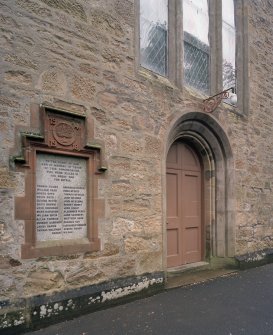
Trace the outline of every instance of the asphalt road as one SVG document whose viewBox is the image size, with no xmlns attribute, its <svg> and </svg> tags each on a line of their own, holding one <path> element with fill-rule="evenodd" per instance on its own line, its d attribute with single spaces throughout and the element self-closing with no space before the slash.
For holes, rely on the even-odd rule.
<svg viewBox="0 0 273 335">
<path fill-rule="evenodd" d="M 168 334 L 175 335 L 236 335 L 240 334 L 255 335 L 273 335 L 273 264 L 241 272 L 231 276 L 216 279 L 200 284 L 169 290 L 155 296 L 90 314 L 37 331 L 27 334 L 36 335 L 134 335 L 151 334 L 164 335 Z"/>
</svg>

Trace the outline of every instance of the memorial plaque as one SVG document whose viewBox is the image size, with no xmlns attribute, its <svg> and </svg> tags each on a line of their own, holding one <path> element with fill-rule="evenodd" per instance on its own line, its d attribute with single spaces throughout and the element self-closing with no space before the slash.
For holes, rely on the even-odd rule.
<svg viewBox="0 0 273 335">
<path fill-rule="evenodd" d="M 37 153 L 36 168 L 36 235 L 37 241 L 56 240 L 62 240 L 82 238 L 87 236 L 87 163 L 85 159 L 68 156 L 41 153 Z"/>
</svg>

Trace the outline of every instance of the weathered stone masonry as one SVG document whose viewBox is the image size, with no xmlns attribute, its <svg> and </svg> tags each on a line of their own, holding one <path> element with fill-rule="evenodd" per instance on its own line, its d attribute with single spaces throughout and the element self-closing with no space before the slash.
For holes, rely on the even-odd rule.
<svg viewBox="0 0 273 335">
<path fill-rule="evenodd" d="M 248 258 L 254 260 L 266 258 L 266 251 L 272 249 L 273 170 L 272 137 L 273 117 L 273 59 L 272 54 L 273 6 L 270 0 L 246 1 L 248 12 L 246 17 L 249 61 L 247 73 L 249 89 L 248 110 L 237 112 L 222 105 L 211 115 L 204 115 L 201 96 L 139 67 L 136 61 L 137 45 L 135 34 L 137 7 L 133 0 L 94 1 L 46 0 L 0 0 L 0 182 L 0 272 L 1 292 L 0 302 L 1 326 L 6 332 L 15 333 L 54 317 L 67 317 L 71 310 L 88 311 L 88 306 L 137 293 L 143 289 L 152 290 L 162 287 L 166 268 L 166 223 L 165 168 L 167 151 L 173 140 L 180 135 L 189 138 L 206 150 L 206 165 L 215 164 L 218 175 L 207 186 L 219 185 L 215 195 L 216 217 L 208 213 L 207 218 L 218 220 L 222 233 L 212 239 L 214 222 L 209 223 L 207 234 L 207 262 L 214 256 L 247 258 L 247 253 L 260 251 L 258 258 L 252 255 Z M 12 158 L 21 154 L 21 132 L 40 133 L 39 120 L 40 105 L 84 115 L 93 132 L 88 135 L 103 147 L 107 170 L 98 181 L 98 198 L 104 202 L 104 213 L 98 220 L 98 232 L 101 243 L 100 251 L 22 259 L 21 248 L 25 240 L 25 221 L 15 219 L 15 198 L 26 196 L 25 169 Z M 189 123 L 194 119 L 193 134 L 189 132 Z M 209 159 L 209 149 L 212 153 L 214 161 Z M 200 136 L 206 132 L 206 141 Z M 84 297 L 80 306 L 78 297 Z"/>
</svg>

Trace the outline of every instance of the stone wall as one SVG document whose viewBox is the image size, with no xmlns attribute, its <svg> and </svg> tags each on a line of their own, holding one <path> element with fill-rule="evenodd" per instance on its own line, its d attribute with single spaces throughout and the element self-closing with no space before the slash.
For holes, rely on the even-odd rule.
<svg viewBox="0 0 273 335">
<path fill-rule="evenodd" d="M 202 112 L 202 98 L 187 89 L 182 90 L 167 80 L 137 67 L 135 60 L 135 12 L 133 0 L 95 0 L 91 1 L 49 0 L 2 0 L 0 18 L 0 63 L 0 239 L 1 299 L 5 300 L 71 289 L 113 280 L 118 278 L 165 271 L 165 226 L 163 222 L 165 202 L 164 188 L 165 156 L 167 139 L 173 120 L 189 111 Z M 70 111 L 80 111 L 94 122 L 94 137 L 104 144 L 108 169 L 104 178 L 99 181 L 99 197 L 105 200 L 105 217 L 99 221 L 99 236 L 102 243 L 100 252 L 22 260 L 20 254 L 20 248 L 24 241 L 24 221 L 14 220 L 14 198 L 25 194 L 24 169 L 17 170 L 9 158 L 20 151 L 19 130 L 30 130 L 30 110 L 38 104 L 45 104 Z M 272 147 L 273 105 L 273 68 L 272 47 L 273 7 L 270 0 L 254 0 L 249 2 L 248 32 L 249 46 L 249 80 L 250 98 L 248 115 L 238 116 L 222 105 L 211 117 L 220 124 L 229 139 L 233 153 L 235 176 L 234 196 L 236 201 L 235 244 L 237 255 L 272 247 L 273 161 Z"/>
<path fill-rule="evenodd" d="M 145 81 L 136 79 L 135 72 L 133 35 L 134 23 L 134 8 L 132 2 L 109 2 L 93 1 L 91 5 L 85 2 L 57 1 L 26 1 L 1 1 L 1 93 L 1 156 L 0 160 L 1 214 L 1 277 L 3 284 L 1 288 L 1 299 L 27 296 L 35 294 L 84 286 L 117 278 L 162 270 L 161 157 L 162 144 L 159 135 L 165 118 L 163 114 L 164 106 L 161 101 L 162 119 L 158 119 L 159 102 L 151 102 L 152 86 L 147 92 Z M 25 195 L 24 169 L 18 171 L 9 159 L 21 150 L 18 139 L 20 130 L 31 130 L 29 111 L 42 103 L 71 111 L 85 113 L 95 124 L 95 138 L 103 142 L 109 171 L 104 179 L 99 181 L 99 197 L 106 199 L 105 218 L 99 221 L 99 233 L 102 243 L 101 252 L 30 260 L 21 260 L 20 247 L 24 240 L 24 222 L 14 220 L 14 197 Z M 157 95 L 161 93 L 161 87 L 157 87 Z M 148 98 L 151 108 L 146 104 Z M 151 110 L 157 110 L 156 115 Z"/>
<path fill-rule="evenodd" d="M 249 76 L 250 98 L 250 108 L 248 117 L 245 122 L 235 123 L 232 127 L 233 129 L 231 139 L 234 146 L 234 151 L 237 183 L 236 188 L 237 205 L 236 236 L 236 246 L 237 254 L 243 254 L 249 251 L 260 250 L 272 246 L 272 207 L 273 201 L 272 186 L 272 128 L 273 116 L 272 111 L 273 103 L 272 99 L 273 83 L 273 68 L 272 70 L 273 59 L 270 55 L 272 48 L 272 43 L 270 36 L 273 27 L 272 18 L 273 6 L 271 1 L 249 1 L 249 32 L 248 36 L 249 42 Z"/>
</svg>

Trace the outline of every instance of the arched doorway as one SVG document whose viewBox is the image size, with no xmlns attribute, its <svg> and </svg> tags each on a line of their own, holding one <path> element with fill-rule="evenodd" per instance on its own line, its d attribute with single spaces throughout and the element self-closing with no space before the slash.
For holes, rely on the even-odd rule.
<svg viewBox="0 0 273 335">
<path fill-rule="evenodd" d="M 167 156 L 166 177 L 167 203 L 167 262 L 168 267 L 177 267 L 182 265 L 201 261 L 203 256 L 202 201 L 202 169 L 200 160 L 193 147 L 192 147 L 184 141 L 178 140 L 172 144 Z"/>
<path fill-rule="evenodd" d="M 235 210 L 234 187 L 234 165 L 231 147 L 225 132 L 214 117 L 201 112 L 189 112 L 179 117 L 172 122 L 166 144 L 165 163 L 165 203 L 164 210 L 165 224 L 165 243 L 166 267 L 172 268 L 180 265 L 202 261 L 209 261 L 213 259 L 218 263 L 229 262 L 228 258 L 233 257 L 235 253 Z M 190 230 L 185 242 L 180 237 L 181 245 L 178 238 L 179 234 L 175 237 L 175 230 L 171 231 L 169 219 L 177 209 L 169 207 L 175 202 L 175 195 L 170 191 L 174 186 L 169 186 L 176 179 L 181 179 L 181 175 L 188 170 L 195 173 L 200 173 L 201 186 L 195 186 L 195 192 L 192 186 L 184 185 L 182 181 L 177 182 L 180 187 L 181 197 L 186 199 L 182 199 L 182 203 L 177 202 L 181 209 L 185 206 L 188 211 L 190 206 L 187 201 L 187 195 L 191 196 L 188 201 L 196 204 L 200 203 L 199 208 L 194 209 L 201 212 L 201 222 L 198 218 L 201 228 Z M 180 154 L 193 163 L 186 163 L 179 169 L 172 165 L 177 153 L 175 147 L 178 144 L 184 148 Z M 194 244 L 202 251 L 195 254 L 196 258 L 190 258 L 184 257 L 188 250 L 194 254 Z M 180 245 L 181 254 L 172 260 L 169 256 L 174 255 Z M 180 171 L 175 178 L 171 173 L 175 174 L 175 169 Z M 182 233 L 186 223 L 182 222 Z M 186 188 L 195 193 L 191 195 Z M 190 170 L 186 165 L 191 165 Z"/>
</svg>

